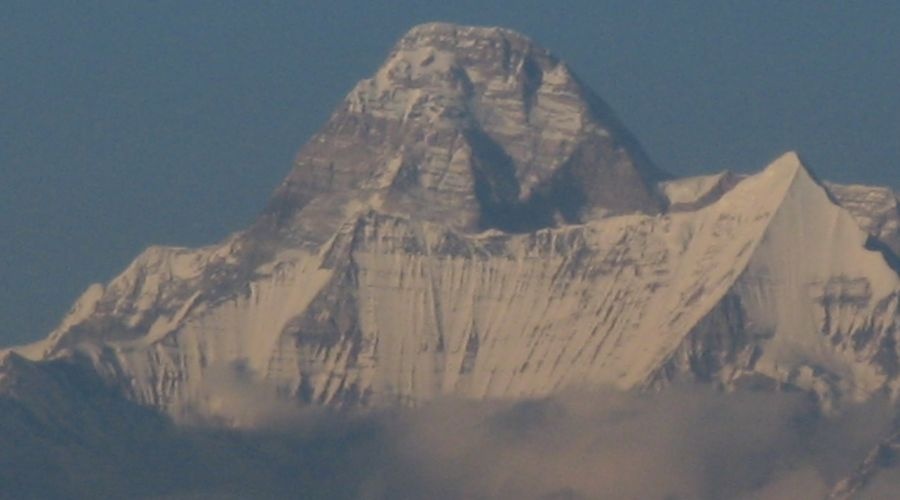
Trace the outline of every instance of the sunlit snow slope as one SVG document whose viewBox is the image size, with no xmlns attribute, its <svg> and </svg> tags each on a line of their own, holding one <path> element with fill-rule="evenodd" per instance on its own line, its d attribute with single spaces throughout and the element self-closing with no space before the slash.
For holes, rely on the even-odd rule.
<svg viewBox="0 0 900 500">
<path fill-rule="evenodd" d="M 573 384 L 610 384 L 623 388 L 654 386 L 681 375 L 733 385 L 791 385 L 816 391 L 826 403 L 842 397 L 861 399 L 883 387 L 895 391 L 897 371 L 898 278 L 881 253 L 865 248 L 866 236 L 849 213 L 834 203 L 793 154 L 784 155 L 759 174 L 744 179 L 717 201 L 695 211 L 656 215 L 626 215 L 517 235 L 493 231 L 467 235 L 444 226 L 365 208 L 347 219 L 336 234 L 316 252 L 286 249 L 245 275 L 242 284 L 221 295 L 205 288 L 201 270 L 228 261 L 235 245 L 199 250 L 151 249 L 110 285 L 92 287 L 49 340 L 30 348 L 33 357 L 88 353 L 100 370 L 138 400 L 176 412 L 199 406 L 215 411 L 218 372 L 228 368 L 273 384 L 282 395 L 329 404 L 417 403 L 447 394 L 476 398 L 512 398 L 545 395 Z"/>
<path fill-rule="evenodd" d="M 478 399 L 541 396 L 572 386 L 656 389 L 680 377 L 708 381 L 727 387 L 803 388 L 817 395 L 824 406 L 898 390 L 899 279 L 890 235 L 896 232 L 890 201 L 880 190 L 822 185 L 792 152 L 784 155 L 758 174 L 743 177 L 727 173 L 673 181 L 653 166 L 603 103 L 560 60 L 511 30 L 431 24 L 416 28 L 403 38 L 374 77 L 358 84 L 322 130 L 299 153 L 296 165 L 256 223 L 218 245 L 197 249 L 151 247 L 111 283 L 91 286 L 47 340 L 16 350 L 27 358 L 85 361 L 134 400 L 180 415 L 224 411 L 234 378 L 267 387 L 280 398 L 332 405 L 418 404 L 446 394 Z"/>
</svg>

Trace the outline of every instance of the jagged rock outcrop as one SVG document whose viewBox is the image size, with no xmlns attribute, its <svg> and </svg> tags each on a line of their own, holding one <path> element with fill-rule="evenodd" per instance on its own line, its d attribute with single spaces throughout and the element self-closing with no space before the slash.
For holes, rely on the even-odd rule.
<svg viewBox="0 0 900 500">
<path fill-rule="evenodd" d="M 822 184 L 790 153 L 759 174 L 747 177 L 728 174 L 655 183 L 667 177 L 650 162 L 604 104 L 583 86 L 562 62 L 521 35 L 502 29 L 429 24 L 415 28 L 400 41 L 375 76 L 358 84 L 323 129 L 300 151 L 296 164 L 257 223 L 220 244 L 198 250 L 152 247 L 109 285 L 93 285 L 47 340 L 18 350 L 34 359 L 88 357 L 102 376 L 137 401 L 175 413 L 216 406 L 215 372 L 235 369 L 293 399 L 334 405 L 414 404 L 447 394 L 478 398 L 514 398 L 546 395 L 573 384 L 656 387 L 682 375 L 728 385 L 795 386 L 815 392 L 825 404 L 898 389 L 898 275 L 886 252 L 873 247 L 866 231 L 890 244 L 896 232 L 896 200 L 882 191 Z"/>
<path fill-rule="evenodd" d="M 294 168 L 276 192 L 255 229 L 261 233 L 275 233 L 314 246 L 325 242 L 349 214 L 363 205 L 441 223 L 467 232 L 491 228 L 523 232 L 553 225 L 555 221 L 578 222 L 596 213 L 661 212 L 665 201 L 654 186 L 663 176 L 603 102 L 584 86 L 563 62 L 522 35 L 509 30 L 434 23 L 414 28 L 398 42 L 383 65 L 372 78 L 359 82 L 323 128 L 299 153 Z"/>
<path fill-rule="evenodd" d="M 236 249 L 232 239 L 221 247 L 197 250 L 151 249 L 109 286 L 92 288 L 49 340 L 31 349 L 43 356 L 64 356 L 70 349 L 92 358 L 99 371 L 137 400 L 176 413 L 216 404 L 216 388 L 208 382 L 218 370 L 234 368 L 273 385 L 278 393 L 304 401 L 336 405 L 415 404 L 448 394 L 477 398 L 514 398 L 543 396 L 574 384 L 658 387 L 681 375 L 731 386 L 799 387 L 816 393 L 826 407 L 842 399 L 861 400 L 880 390 L 897 391 L 898 277 L 879 252 L 865 248 L 866 236 L 849 213 L 837 206 L 795 155 L 787 154 L 759 174 L 744 179 L 714 201 L 694 210 L 659 215 L 631 214 L 517 235 L 496 230 L 471 235 L 447 225 L 368 208 L 346 219 L 329 241 L 314 250 L 289 246 L 226 288 L 209 287 L 210 268 L 226 267 Z"/>
<path fill-rule="evenodd" d="M 322 131 L 301 150 L 295 166 L 255 225 L 220 244 L 196 250 L 152 247 L 109 284 L 92 286 L 47 340 L 17 350 L 33 359 L 87 358 L 101 376 L 136 401 L 179 415 L 200 408 L 214 413 L 221 395 L 218 373 L 229 370 L 272 387 L 282 398 L 332 405 L 417 404 L 446 394 L 480 399 L 544 396 L 572 385 L 658 388 L 681 376 L 728 386 L 800 387 L 817 395 L 824 406 L 898 390 L 898 274 L 886 252 L 871 246 L 871 233 L 889 243 L 895 227 L 881 195 L 821 184 L 791 152 L 758 174 L 671 180 L 653 166 L 605 105 L 578 81 L 564 63 L 520 35 L 507 30 L 430 24 L 415 28 L 397 44 L 383 67 L 353 90 Z"/>
<path fill-rule="evenodd" d="M 851 185 L 841 185 L 827 182 L 826 186 L 840 204 L 854 215 L 861 227 L 886 245 L 892 252 L 896 256 L 900 255 L 900 204 L 897 193 L 886 187 Z"/>
<path fill-rule="evenodd" d="M 253 426 L 253 418 L 229 412 L 229 393 L 246 386 L 282 401 L 344 407 L 420 404 L 444 396 L 478 399 L 520 399 L 550 395 L 573 386 L 658 389 L 680 379 L 698 380 L 725 388 L 800 389 L 815 397 L 825 412 L 881 394 L 900 400 L 900 215 L 896 193 L 884 188 L 822 184 L 793 152 L 784 155 L 756 175 L 719 174 L 675 180 L 653 165 L 609 109 L 555 56 L 514 31 L 433 23 L 417 27 L 401 39 L 374 76 L 357 84 L 327 123 L 298 154 L 294 167 L 253 226 L 205 249 L 151 247 L 108 284 L 92 284 L 48 339 L 0 354 L 0 402 L 5 430 L 29 427 L 27 438 L 43 443 L 43 426 L 71 431 L 68 438 L 101 433 L 107 417 L 89 406 L 107 407 L 156 432 L 163 423 L 136 402 L 180 418 L 213 417 L 238 426 Z M 897 436 L 886 436 L 881 446 L 833 491 L 834 498 L 852 496 L 878 471 L 882 454 L 897 450 Z M 74 422 L 61 421 L 53 404 L 82 416 Z"/>
</svg>

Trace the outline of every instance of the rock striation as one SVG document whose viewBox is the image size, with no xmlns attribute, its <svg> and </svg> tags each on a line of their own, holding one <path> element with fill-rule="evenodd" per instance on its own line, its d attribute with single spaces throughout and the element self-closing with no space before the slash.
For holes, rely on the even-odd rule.
<svg viewBox="0 0 900 500">
<path fill-rule="evenodd" d="M 23 456 L 8 461 L 11 479 L 53 467 L 32 462 L 25 442 L 79 451 L 66 467 L 97 463 L 128 469 L 95 450 L 118 449 L 113 455 L 144 463 L 139 450 L 169 429 L 155 409 L 184 422 L 200 416 L 238 427 L 254 427 L 258 413 L 234 406 L 234 391 L 253 391 L 255 399 L 341 408 L 415 406 L 446 396 L 483 400 L 545 397 L 573 387 L 655 390 L 685 378 L 729 389 L 801 390 L 813 397 L 826 414 L 846 403 L 900 397 L 900 202 L 891 189 L 821 183 L 795 153 L 784 154 L 756 175 L 727 173 L 675 180 L 655 166 L 611 111 L 559 58 L 511 30 L 433 23 L 415 27 L 397 43 L 379 71 L 356 85 L 320 131 L 300 150 L 294 165 L 255 223 L 220 243 L 202 248 L 150 247 L 110 283 L 91 285 L 47 339 L 0 353 L 0 439 Z M 849 498 L 860 493 L 898 450 L 898 434 L 888 434 L 848 476 L 834 483 L 831 498 Z M 54 496 L 41 478 L 26 478 L 35 495 Z M 123 444 L 112 437 L 133 428 L 145 429 Z"/>
<path fill-rule="evenodd" d="M 299 153 L 294 166 L 254 225 L 216 245 L 198 249 L 152 247 L 109 283 L 92 285 L 47 339 L 15 351 L 37 362 L 86 364 L 132 400 L 182 417 L 197 412 L 216 414 L 224 407 L 222 373 L 269 386 L 281 399 L 342 407 L 419 404 L 446 395 L 480 399 L 541 397 L 575 385 L 646 389 L 662 387 L 680 378 L 706 381 L 724 388 L 751 387 L 809 390 L 825 408 L 900 390 L 900 276 L 893 260 L 897 243 L 896 196 L 888 190 L 822 184 L 793 152 L 783 155 L 758 174 L 673 179 L 654 166 L 608 108 L 555 56 L 514 31 L 435 23 L 416 27 L 399 41 L 377 73 L 354 88 L 327 123 Z"/>
<path fill-rule="evenodd" d="M 666 175 L 654 166 L 604 102 L 584 86 L 563 62 L 522 35 L 509 30 L 434 23 L 415 27 L 398 42 L 381 68 L 373 76 L 358 83 L 322 129 L 299 153 L 293 169 L 277 190 L 256 229 L 277 233 L 314 247 L 328 240 L 348 215 L 365 206 L 392 213 L 415 214 L 418 219 L 440 223 L 468 233 L 491 228 L 517 232 L 530 231 L 562 222 L 579 223 L 597 214 L 624 213 L 661 213 L 667 200 L 656 190 L 656 182 Z"/>
</svg>

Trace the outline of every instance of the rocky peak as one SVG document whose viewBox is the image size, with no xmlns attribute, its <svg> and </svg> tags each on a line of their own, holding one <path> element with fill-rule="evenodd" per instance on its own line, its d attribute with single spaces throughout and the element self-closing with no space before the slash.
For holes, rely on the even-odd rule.
<svg viewBox="0 0 900 500">
<path fill-rule="evenodd" d="M 384 64 L 371 79 L 363 80 L 348 97 L 351 110 L 407 120 L 435 122 L 439 125 L 480 125 L 490 129 L 506 125 L 504 121 L 529 122 L 540 117 L 532 116 L 533 107 L 540 91 L 570 92 L 579 96 L 584 93 L 566 65 L 527 38 L 513 31 L 497 28 L 462 27 L 441 23 L 431 23 L 414 28 L 396 44 Z M 581 119 L 588 106 L 581 101 L 560 111 L 572 118 Z M 504 97 L 512 107 L 495 109 L 499 97 Z"/>
<path fill-rule="evenodd" d="M 895 256 L 900 256 L 900 202 L 897 193 L 886 187 L 858 185 L 844 185 L 828 183 L 827 187 L 838 202 L 854 216 L 862 228 L 889 248 Z"/>
<path fill-rule="evenodd" d="M 659 213 L 666 204 L 654 185 L 662 176 L 605 104 L 579 81 L 566 64 L 522 35 L 506 29 L 465 27 L 440 22 L 417 26 L 399 40 L 380 69 L 373 76 L 358 83 L 324 127 L 299 153 L 293 169 L 276 193 L 258 225 L 318 246 L 353 212 L 370 208 L 408 215 L 470 232 L 493 228 L 516 232 L 527 231 L 564 222 L 578 222 L 600 215 L 636 212 Z"/>
</svg>

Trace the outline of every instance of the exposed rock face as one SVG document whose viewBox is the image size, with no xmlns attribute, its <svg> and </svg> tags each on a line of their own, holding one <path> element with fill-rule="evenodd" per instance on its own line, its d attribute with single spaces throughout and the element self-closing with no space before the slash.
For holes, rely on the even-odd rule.
<svg viewBox="0 0 900 500">
<path fill-rule="evenodd" d="M 900 201 L 898 201 L 898 194 L 889 189 L 884 187 L 853 185 L 843 185 L 828 183 L 827 187 L 841 205 L 854 215 L 861 227 L 887 245 L 895 255 L 900 255 Z"/>
<path fill-rule="evenodd" d="M 137 401 L 177 414 L 199 409 L 214 413 L 221 397 L 216 374 L 228 370 L 269 385 L 283 398 L 333 405 L 417 404 L 446 394 L 474 398 L 517 398 L 546 395 L 572 385 L 658 388 L 681 376 L 725 386 L 796 387 L 814 392 L 824 406 L 900 390 L 898 347 L 900 278 L 887 253 L 872 247 L 870 233 L 892 242 L 896 221 L 878 191 L 822 186 L 793 153 L 784 155 L 758 175 L 740 177 L 728 174 L 655 183 L 664 178 L 598 98 L 580 84 L 564 64 L 522 36 L 506 30 L 431 24 L 412 29 L 397 45 L 377 75 L 358 84 L 325 127 L 300 152 L 296 164 L 255 226 L 217 245 L 197 250 L 151 247 L 109 285 L 93 285 L 46 341 L 17 350 L 33 359 L 87 358 L 102 376 Z"/>
<path fill-rule="evenodd" d="M 215 408 L 217 395 L 210 375 L 227 368 L 272 384 L 280 395 L 330 405 L 415 404 L 448 394 L 477 398 L 517 398 L 547 395 L 573 384 L 656 387 L 682 375 L 729 386 L 797 387 L 815 392 L 826 407 L 843 399 L 861 400 L 876 392 L 898 390 L 898 277 L 879 252 L 865 248 L 867 236 L 791 153 L 699 209 L 660 215 L 631 214 L 520 235 L 497 231 L 469 235 L 450 226 L 370 209 L 347 218 L 327 243 L 315 249 L 282 247 L 270 261 L 238 274 L 240 248 L 231 240 L 220 247 L 197 250 L 151 249 L 110 285 L 92 288 L 48 341 L 32 348 L 32 356 L 62 356 L 73 350 L 90 356 L 99 371 L 137 400 L 178 414 L 199 407 Z M 216 272 L 233 281 L 224 286 L 215 281 Z"/>
<path fill-rule="evenodd" d="M 69 439 L 83 444 L 113 425 L 106 413 L 121 414 L 161 437 L 164 423 L 136 402 L 180 417 L 216 417 L 238 426 L 253 426 L 252 417 L 227 410 L 235 380 L 283 401 L 344 407 L 419 404 L 446 395 L 476 399 L 542 397 L 573 386 L 652 389 L 686 377 L 726 388 L 801 389 L 815 396 L 824 410 L 886 394 L 896 401 L 900 392 L 900 213 L 896 194 L 885 188 L 823 184 L 790 152 L 756 175 L 721 174 L 673 180 L 654 166 L 608 108 L 562 62 L 521 35 L 504 29 L 428 24 L 416 28 L 399 41 L 381 70 L 355 87 L 321 131 L 299 153 L 295 165 L 254 225 L 216 245 L 198 249 L 152 247 L 109 283 L 91 285 L 47 340 L 0 354 L 0 428 L 42 444 L 47 429 L 70 430 Z M 834 498 L 850 497 L 862 489 L 899 445 L 893 434 L 831 492 Z M 56 416 L 60 407 L 81 416 L 72 423 Z"/>
<path fill-rule="evenodd" d="M 357 84 L 321 131 L 299 153 L 293 170 L 278 190 L 257 227 L 287 235 L 314 246 L 325 242 L 348 215 L 366 205 L 388 212 L 407 214 L 465 231 L 495 228 L 520 232 L 551 226 L 557 221 L 578 222 L 596 213 L 660 213 L 665 201 L 656 191 L 655 184 L 662 176 L 601 100 L 583 86 L 563 62 L 521 35 L 501 28 L 472 28 L 437 23 L 416 27 L 400 40 L 376 75 Z"/>
</svg>

